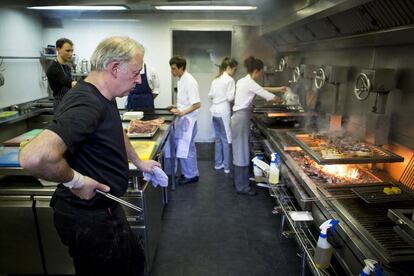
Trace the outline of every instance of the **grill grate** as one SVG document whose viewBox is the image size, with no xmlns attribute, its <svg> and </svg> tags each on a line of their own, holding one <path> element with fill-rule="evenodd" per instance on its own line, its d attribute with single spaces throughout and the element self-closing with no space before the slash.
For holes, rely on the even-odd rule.
<svg viewBox="0 0 414 276">
<path fill-rule="evenodd" d="M 401 194 L 394 194 L 388 195 L 383 192 L 384 186 L 374 186 L 372 187 L 356 187 L 351 189 L 351 190 L 367 203 L 371 204 L 386 203 L 390 202 L 413 201 L 414 199 L 413 195 L 408 191 L 404 190 L 403 189 Z"/>
<path fill-rule="evenodd" d="M 402 174 L 399 181 L 401 183 L 412 190 L 414 190 L 414 155 L 413 155 L 410 160 Z"/>
<path fill-rule="evenodd" d="M 414 247 L 409 244 L 405 240 L 395 233 L 393 227 L 395 223 L 387 217 L 388 208 L 367 208 L 359 201 L 355 199 L 344 199 L 340 201 L 355 221 L 349 224 L 351 226 L 362 234 L 364 239 L 370 243 L 384 259 L 384 261 L 389 262 L 414 260 Z"/>
</svg>

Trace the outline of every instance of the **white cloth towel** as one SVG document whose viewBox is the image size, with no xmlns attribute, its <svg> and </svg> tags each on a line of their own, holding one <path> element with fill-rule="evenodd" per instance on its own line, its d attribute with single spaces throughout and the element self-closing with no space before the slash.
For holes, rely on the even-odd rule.
<svg viewBox="0 0 414 276">
<path fill-rule="evenodd" d="M 155 166 L 152 171 L 153 172 L 143 172 L 144 180 L 149 181 L 151 182 L 154 187 L 160 186 L 163 187 L 167 187 L 168 185 L 168 177 L 162 169 L 156 166 Z"/>
</svg>

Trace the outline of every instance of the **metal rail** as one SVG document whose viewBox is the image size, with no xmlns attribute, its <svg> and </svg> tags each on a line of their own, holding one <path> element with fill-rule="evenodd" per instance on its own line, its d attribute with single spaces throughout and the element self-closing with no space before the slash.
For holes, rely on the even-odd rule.
<svg viewBox="0 0 414 276">
<path fill-rule="evenodd" d="M 305 261 L 309 264 L 314 274 L 319 276 L 330 275 L 328 271 L 317 268 L 316 264 L 313 260 L 315 245 L 317 241 L 311 232 L 308 227 L 297 227 L 292 219 L 287 212 L 292 211 L 297 211 L 295 205 L 289 196 L 284 195 L 282 190 L 284 186 L 283 184 L 274 186 L 270 186 L 270 195 L 275 198 L 278 207 L 274 207 L 277 214 L 276 208 L 280 208 L 282 213 L 281 234 L 283 237 L 283 229 L 286 220 L 288 223 L 289 227 L 293 232 L 292 234 L 294 235 L 302 251 L 302 268 L 301 275 L 305 275 Z M 332 265 L 330 269 L 333 269 Z M 282 202 L 285 200 L 287 202 Z"/>
<path fill-rule="evenodd" d="M 27 57 L 11 56 L 0 56 L 0 60 L 7 59 L 42 59 L 42 57 Z"/>
</svg>

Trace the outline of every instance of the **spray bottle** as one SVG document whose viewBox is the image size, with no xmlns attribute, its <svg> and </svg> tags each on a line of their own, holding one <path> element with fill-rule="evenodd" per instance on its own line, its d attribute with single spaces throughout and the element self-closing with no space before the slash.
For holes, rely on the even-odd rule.
<svg viewBox="0 0 414 276">
<path fill-rule="evenodd" d="M 318 268 L 322 269 L 326 269 L 329 267 L 331 258 L 332 257 L 333 249 L 330 243 L 328 242 L 327 237 L 327 233 L 328 229 L 332 229 L 331 230 L 332 235 L 335 232 L 336 226 L 339 222 L 339 220 L 330 219 L 330 220 L 324 222 L 320 227 L 321 231 L 319 237 L 316 248 L 315 249 L 314 261 L 317 267 Z"/>
<path fill-rule="evenodd" d="M 263 173 L 262 169 L 260 169 L 254 161 L 256 157 L 259 160 L 264 160 L 263 155 L 258 155 L 252 160 L 253 162 L 253 171 L 255 179 L 256 182 L 260 182 L 263 181 Z"/>
<path fill-rule="evenodd" d="M 368 276 L 372 275 L 379 276 L 385 276 L 387 275 L 382 269 L 378 262 L 374 260 L 370 259 L 366 259 L 364 260 L 365 264 L 365 267 L 364 267 L 362 272 L 358 275 L 363 276 Z M 375 274 L 372 274 L 373 273 Z"/>
<path fill-rule="evenodd" d="M 279 166 L 279 155 L 276 153 L 272 153 L 271 156 L 271 162 L 269 172 L 269 184 L 272 185 L 277 185 L 279 182 L 279 173 L 280 175 Z"/>
</svg>

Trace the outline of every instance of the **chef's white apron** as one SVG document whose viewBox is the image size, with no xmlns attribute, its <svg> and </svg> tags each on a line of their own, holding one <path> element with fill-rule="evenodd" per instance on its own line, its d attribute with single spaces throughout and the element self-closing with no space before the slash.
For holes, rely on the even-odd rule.
<svg viewBox="0 0 414 276">
<path fill-rule="evenodd" d="M 190 146 L 190 141 L 191 143 L 193 129 L 195 124 L 197 120 L 197 114 L 191 114 L 191 113 L 178 118 L 177 118 L 175 122 L 175 130 L 173 135 L 175 143 L 176 149 L 176 158 L 187 158 Z M 168 142 L 166 144 L 164 153 L 166 158 L 171 158 L 170 146 Z"/>
</svg>

